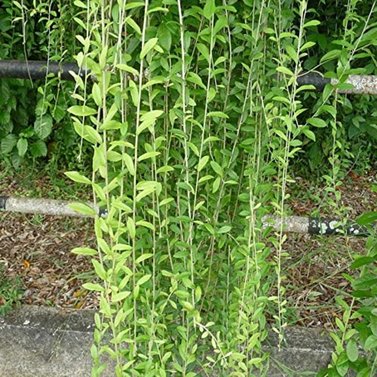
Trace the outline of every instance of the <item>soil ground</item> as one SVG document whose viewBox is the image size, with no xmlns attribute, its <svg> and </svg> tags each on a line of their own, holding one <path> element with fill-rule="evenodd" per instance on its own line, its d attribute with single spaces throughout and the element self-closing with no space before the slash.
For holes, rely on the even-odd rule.
<svg viewBox="0 0 377 377">
<path fill-rule="evenodd" d="M 80 285 L 92 277 L 90 262 L 86 259 L 75 255 L 70 252 L 74 247 L 94 245 L 95 239 L 92 229 L 92 220 L 88 219 L 61 218 L 36 215 L 23 215 L 11 213 L 0 213 L 0 262 L 5 268 L 5 277 L 20 277 L 24 290 L 21 300 L 22 303 L 38 305 L 51 305 L 63 308 L 96 308 L 98 303 L 96 295 L 82 289 Z M 341 315 L 341 309 L 335 305 L 335 296 L 341 292 L 347 295 L 351 290 L 350 284 L 344 277 L 344 273 L 351 273 L 349 266 L 355 253 L 363 253 L 365 248 L 365 238 L 335 237 L 326 237 L 290 234 L 284 246 L 289 256 L 284 261 L 286 296 L 288 303 L 288 321 L 309 327 L 323 326 L 331 329 L 336 317 Z M 364 212 L 377 209 L 377 194 L 372 188 L 375 181 L 375 173 L 371 173 L 363 177 L 353 174 L 348 175 L 337 189 L 342 193 L 339 205 L 350 219 Z M 334 212 L 334 208 L 323 204 L 325 192 L 322 187 L 314 187 L 303 179 L 297 179 L 295 186 L 290 187 L 292 197 L 289 202 L 292 214 L 307 216 L 314 212 L 319 204 L 321 215 L 325 216 Z M 30 192 L 59 197 L 60 187 L 69 184 L 63 180 L 51 182 L 48 178 L 42 178 L 33 182 L 24 177 L 3 177 L 0 183 L 0 195 L 28 196 Z M 77 191 L 73 188 L 72 197 L 78 195 Z M 84 198 L 87 194 L 82 191 L 80 197 Z M 306 194 L 294 194 L 298 192 Z"/>
</svg>

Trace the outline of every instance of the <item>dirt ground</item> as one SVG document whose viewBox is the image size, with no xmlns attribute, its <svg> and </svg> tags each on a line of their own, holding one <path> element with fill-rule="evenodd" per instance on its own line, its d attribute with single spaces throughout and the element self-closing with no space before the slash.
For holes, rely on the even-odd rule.
<svg viewBox="0 0 377 377">
<path fill-rule="evenodd" d="M 4 213 L 0 213 L 0 263 L 5 266 L 6 276 L 19 276 L 25 289 L 22 299 L 22 303 L 38 305 L 51 305 L 63 308 L 96 308 L 98 303 L 95 294 L 82 290 L 81 285 L 92 277 L 90 261 L 69 252 L 75 247 L 94 245 L 95 239 L 92 229 L 92 219 L 73 219 Z M 354 253 L 364 253 L 365 239 L 345 237 L 326 237 L 290 234 L 284 248 L 289 255 L 284 261 L 288 320 L 309 327 L 323 326 L 331 328 L 336 316 L 342 315 L 334 303 L 335 295 L 340 292 L 350 292 L 351 288 L 343 274 L 349 272 L 348 267 Z M 347 214 L 351 219 L 364 212 L 376 209 L 377 201 L 377 193 L 372 190 L 372 185 L 375 181 L 375 172 L 363 177 L 350 174 L 339 188 L 342 195 L 340 206 L 347 209 Z M 318 199 L 314 199 L 317 192 L 321 196 L 324 191 L 320 188 L 310 187 L 309 183 L 298 178 L 297 182 L 306 194 L 303 198 L 294 195 L 293 190 L 289 205 L 295 215 L 308 216 L 318 207 Z M 20 187 L 20 182 L 13 178 L 5 178 L 0 183 L 1 195 L 27 195 L 27 190 Z M 42 179 L 38 184 L 42 193 L 51 182 Z M 322 205 L 321 214 L 328 215 L 333 210 Z"/>
</svg>

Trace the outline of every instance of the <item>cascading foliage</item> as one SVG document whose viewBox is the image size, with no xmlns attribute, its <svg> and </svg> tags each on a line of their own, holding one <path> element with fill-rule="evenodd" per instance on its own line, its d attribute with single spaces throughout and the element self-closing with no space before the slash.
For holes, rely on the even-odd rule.
<svg viewBox="0 0 377 377">
<path fill-rule="evenodd" d="M 93 173 L 91 179 L 76 172 L 67 173 L 72 179 L 92 186 L 96 203 L 108 209 L 108 217 L 94 219 L 98 250 L 79 248 L 73 252 L 91 255 L 98 281 L 85 284 L 86 289 L 98 291 L 100 296 L 92 354 L 95 364 L 93 375 L 99 375 L 106 368 L 103 357 L 113 359 L 116 376 L 218 375 L 227 376 L 249 376 L 266 371 L 268 358 L 260 345 L 267 335 L 266 310 L 273 314 L 274 330 L 283 339 L 285 304 L 282 265 L 284 239 L 282 231 L 273 236 L 261 228 L 261 216 L 272 210 L 283 216 L 289 161 L 300 150 L 303 140 L 315 138 L 309 126 L 320 122 L 319 117 L 304 125 L 299 117 L 304 111 L 297 94 L 311 88 L 296 88 L 295 77 L 301 72 L 301 60 L 313 44 L 305 41 L 306 30 L 318 25 L 317 21 L 306 21 L 306 1 L 195 1 L 167 0 L 130 2 L 104 0 L 100 1 L 73 1 L 78 10 L 75 20 L 83 32 L 76 36 L 83 48 L 76 58 L 79 65 L 90 69 L 91 74 L 83 79 L 77 76 L 73 96 L 78 104 L 69 108 L 76 132 L 93 146 Z M 91 211 L 82 205 L 81 211 Z"/>
<path fill-rule="evenodd" d="M 336 41 L 343 48 L 331 50 L 320 60 L 309 51 L 323 47 L 318 29 L 320 24 L 304 0 L 184 0 L 124 1 L 118 0 L 8 1 L 0 12 L 0 20 L 6 20 L 5 13 L 10 13 L 21 30 L 9 37 L 9 47 L 17 43 L 28 57 L 35 36 L 48 60 L 62 60 L 73 53 L 79 66 L 91 70 L 87 77 L 75 76 L 75 88 L 70 97 L 77 103 L 68 109 L 76 132 L 93 151 L 92 177 L 68 171 L 69 178 L 92 187 L 95 202 L 108 210 L 108 217 L 94 219 L 98 249 L 78 248 L 73 252 L 91 257 L 97 280 L 85 284 L 86 289 L 97 291 L 100 297 L 92 355 L 94 361 L 93 376 L 99 376 L 108 367 L 117 376 L 244 376 L 263 375 L 268 367 L 268 356 L 261 348 L 267 336 L 267 319 L 281 342 L 284 336 L 286 305 L 282 264 L 285 257 L 283 229 L 274 234 L 261 228 L 261 217 L 270 212 L 283 216 L 290 177 L 289 164 L 308 144 L 316 142 L 318 128 L 331 128 L 328 157 L 334 170 L 326 178 L 334 191 L 337 181 L 340 144 L 337 111 L 339 99 L 329 85 L 320 98 L 310 93 L 311 86 L 296 87 L 296 78 L 303 71 L 323 66 L 341 80 L 351 73 L 351 62 L 359 48 L 368 48 L 375 38 L 367 26 L 370 19 L 354 16 L 360 1 L 349 1 L 346 7 L 343 39 Z M 34 157 L 47 155 L 46 142 L 55 124 L 62 121 L 68 101 L 60 96 L 60 82 L 46 80 L 39 97 L 34 126 L 25 132 L 5 136 L 1 152 L 23 157 L 29 149 Z M 0 22 L 0 31 L 10 33 L 10 23 Z M 92 215 L 92 210 L 84 205 L 76 205 L 76 209 Z M 4 51 L 5 57 L 10 57 L 10 48 Z"/>
</svg>

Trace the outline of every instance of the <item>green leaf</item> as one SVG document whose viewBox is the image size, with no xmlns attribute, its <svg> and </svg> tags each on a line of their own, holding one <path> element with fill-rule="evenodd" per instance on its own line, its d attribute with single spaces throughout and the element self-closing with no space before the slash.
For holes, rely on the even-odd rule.
<svg viewBox="0 0 377 377">
<path fill-rule="evenodd" d="M 300 52 L 302 52 L 316 45 L 316 43 L 311 41 L 309 41 L 305 43 L 301 46 Z"/>
<path fill-rule="evenodd" d="M 94 267 L 94 269 L 96 273 L 99 278 L 105 281 L 107 280 L 107 276 L 106 271 L 103 265 L 98 261 L 94 259 L 92 259 L 92 263 Z"/>
<path fill-rule="evenodd" d="M 153 186 L 143 189 L 136 197 L 135 199 L 137 203 L 138 202 L 145 197 L 151 194 L 156 191 L 156 186 Z"/>
<path fill-rule="evenodd" d="M 142 60 L 156 45 L 158 41 L 158 38 L 151 38 L 151 39 L 147 41 L 143 47 L 143 48 L 140 54 L 140 59 Z"/>
<path fill-rule="evenodd" d="M 377 212 L 375 211 L 371 212 L 367 212 L 358 217 L 356 221 L 357 221 L 358 224 L 363 225 L 368 225 L 376 221 L 377 221 Z"/>
<path fill-rule="evenodd" d="M 133 9 L 139 7 L 143 7 L 145 6 L 144 2 L 129 2 L 131 3 L 127 3 L 124 7 L 125 10 Z"/>
<path fill-rule="evenodd" d="M 276 68 L 277 71 L 290 76 L 293 76 L 294 74 L 291 70 L 285 67 L 281 66 Z"/>
<path fill-rule="evenodd" d="M 210 57 L 209 56 L 209 51 L 207 46 L 201 43 L 198 43 L 197 48 L 201 54 L 205 59 L 209 64 Z"/>
<path fill-rule="evenodd" d="M 104 291 L 104 287 L 103 287 L 99 284 L 89 283 L 85 283 L 84 285 L 83 283 L 83 288 L 89 291 L 95 291 L 102 292 Z"/>
<path fill-rule="evenodd" d="M 1 152 L 4 154 L 9 154 L 17 144 L 17 138 L 14 134 L 10 134 L 1 140 Z"/>
<path fill-rule="evenodd" d="M 205 18 L 210 19 L 215 13 L 216 9 L 215 0 L 207 0 L 203 10 L 203 14 Z"/>
<path fill-rule="evenodd" d="M 313 141 L 316 141 L 316 137 L 313 131 L 312 131 L 305 127 L 302 128 L 302 133 L 308 138 Z"/>
<path fill-rule="evenodd" d="M 200 76 L 197 74 L 193 72 L 189 72 L 187 76 L 187 81 L 193 82 L 195 84 L 199 86 L 204 89 L 206 89 L 206 87 L 203 82 Z"/>
<path fill-rule="evenodd" d="M 130 291 L 124 291 L 112 295 L 111 300 L 113 302 L 117 302 L 122 301 L 129 297 L 131 293 Z"/>
<path fill-rule="evenodd" d="M 212 189 L 212 193 L 216 193 L 218 190 L 220 186 L 221 182 L 221 177 L 217 177 L 213 183 Z"/>
<path fill-rule="evenodd" d="M 341 54 L 341 50 L 335 49 L 330 51 L 323 56 L 320 61 L 321 63 L 327 61 L 334 60 L 332 59 L 337 59 Z"/>
<path fill-rule="evenodd" d="M 317 20 L 311 20 L 307 22 L 302 26 L 305 28 L 317 26 L 321 24 L 321 22 Z"/>
<path fill-rule="evenodd" d="M 166 51 L 170 51 L 172 42 L 172 36 L 169 29 L 166 27 L 165 23 L 162 23 L 159 28 L 158 31 L 158 37 L 159 43 Z"/>
<path fill-rule="evenodd" d="M 207 114 L 208 117 L 215 117 L 228 119 L 229 117 L 228 115 L 223 112 L 219 111 L 212 111 Z"/>
<path fill-rule="evenodd" d="M 129 16 L 128 18 L 127 16 L 125 20 L 126 22 L 137 34 L 141 35 L 141 30 L 138 24 Z"/>
<path fill-rule="evenodd" d="M 37 118 L 34 124 L 34 129 L 39 138 L 43 140 L 49 136 L 51 134 L 53 125 L 53 120 L 51 116 L 46 114 L 41 117 L 37 117 Z"/>
<path fill-rule="evenodd" d="M 355 362 L 358 358 L 359 353 L 357 344 L 354 340 L 350 340 L 347 344 L 346 349 L 346 353 L 348 358 L 351 362 Z"/>
<path fill-rule="evenodd" d="M 22 157 L 25 155 L 28 148 L 28 140 L 24 138 L 20 138 L 17 143 L 18 154 L 21 158 Z"/>
<path fill-rule="evenodd" d="M 95 84 L 94 82 L 92 90 L 92 95 L 95 102 L 98 107 L 101 107 L 102 105 L 102 94 L 99 86 L 96 82 Z"/>
<path fill-rule="evenodd" d="M 160 152 L 152 151 L 154 152 L 149 152 L 145 153 L 140 156 L 139 155 L 138 161 L 140 162 L 147 159 L 156 157 L 156 156 L 160 155 Z"/>
<path fill-rule="evenodd" d="M 85 247 L 79 247 L 71 250 L 71 251 L 73 254 L 89 256 L 93 256 L 98 254 L 97 250 L 91 248 Z"/>
<path fill-rule="evenodd" d="M 135 107 L 137 107 L 139 99 L 139 93 L 138 88 L 136 84 L 133 80 L 129 80 L 129 89 L 131 96 L 132 102 Z"/>
<path fill-rule="evenodd" d="M 76 132 L 83 138 L 89 142 L 93 144 L 97 144 L 96 143 L 100 144 L 102 143 L 102 139 L 99 133 L 92 127 L 88 125 L 81 126 L 76 123 L 75 122 L 74 127 Z"/>
<path fill-rule="evenodd" d="M 139 75 L 139 71 L 132 67 L 126 64 L 118 64 L 117 63 L 116 68 L 127 72 L 137 77 Z"/>
<path fill-rule="evenodd" d="M 199 160 L 199 162 L 197 168 L 198 172 L 199 172 L 205 167 L 209 160 L 209 156 L 205 156 L 203 157 Z"/>
<path fill-rule="evenodd" d="M 86 204 L 77 202 L 78 203 L 72 203 L 68 204 L 69 209 L 70 208 L 74 211 L 80 214 L 88 216 L 95 216 L 96 214 L 96 210 Z"/>
<path fill-rule="evenodd" d="M 351 264 L 351 268 L 355 269 L 360 267 L 374 262 L 375 260 L 375 258 L 368 256 L 363 256 L 355 259 L 355 261 Z"/>
<path fill-rule="evenodd" d="M 212 168 L 215 172 L 217 174 L 222 177 L 223 175 L 223 170 L 221 166 L 216 162 L 215 161 L 211 161 L 210 164 Z"/>
<path fill-rule="evenodd" d="M 285 49 L 290 58 L 291 58 L 296 64 L 298 60 L 298 57 L 296 49 L 290 44 L 289 44 L 285 46 Z M 293 73 L 292 74 L 293 76 Z"/>
<path fill-rule="evenodd" d="M 365 350 L 369 351 L 374 350 L 374 352 L 377 348 L 377 336 L 374 335 L 370 335 L 365 342 L 365 346 L 364 344 Z"/>
<path fill-rule="evenodd" d="M 327 126 L 327 123 L 323 120 L 319 118 L 309 118 L 308 120 L 307 118 L 307 123 L 308 123 L 318 128 L 323 128 Z"/>
<path fill-rule="evenodd" d="M 65 172 L 65 175 L 72 180 L 79 183 L 90 184 L 92 184 L 91 180 L 90 180 L 86 177 L 82 175 L 76 171 L 68 171 L 70 172 Z"/>
<path fill-rule="evenodd" d="M 138 264 L 152 257 L 154 255 L 151 253 L 146 253 L 144 254 L 143 254 L 139 257 L 136 259 L 135 263 Z"/>
<path fill-rule="evenodd" d="M 174 199 L 170 197 L 171 198 L 166 198 L 161 201 L 159 205 L 159 206 L 163 206 L 168 204 L 174 201 Z"/>
<path fill-rule="evenodd" d="M 94 109 L 85 105 L 81 105 L 83 106 L 73 106 L 69 108 L 68 107 L 68 112 L 76 116 L 82 117 L 89 116 L 97 114 L 97 110 Z"/>
<path fill-rule="evenodd" d="M 125 164 L 127 169 L 132 176 L 136 175 L 135 174 L 135 171 L 134 162 L 130 155 L 126 154 L 128 153 L 123 153 L 123 160 Z"/>
<path fill-rule="evenodd" d="M 144 284 L 148 281 L 150 280 L 151 276 L 149 273 L 148 275 L 146 275 L 141 278 L 137 281 L 136 285 L 140 286 Z"/>
<path fill-rule="evenodd" d="M 135 224 L 132 218 L 133 217 L 128 217 L 127 222 L 127 228 L 131 238 L 134 239 L 135 239 L 136 233 L 136 229 Z"/>
<path fill-rule="evenodd" d="M 142 115 L 141 118 L 142 123 L 139 126 L 136 131 L 137 135 L 141 134 L 144 130 L 150 127 L 154 126 L 154 124 L 157 118 L 163 114 L 163 111 L 159 110 L 152 110 Z"/>
<path fill-rule="evenodd" d="M 227 225 L 222 227 L 216 232 L 220 234 L 227 233 L 232 229 L 232 226 L 229 226 Z"/>
<path fill-rule="evenodd" d="M 38 157 L 46 156 L 48 151 L 47 148 L 45 141 L 39 140 L 31 144 L 29 148 L 31 153 L 33 157 L 37 158 Z"/>
</svg>

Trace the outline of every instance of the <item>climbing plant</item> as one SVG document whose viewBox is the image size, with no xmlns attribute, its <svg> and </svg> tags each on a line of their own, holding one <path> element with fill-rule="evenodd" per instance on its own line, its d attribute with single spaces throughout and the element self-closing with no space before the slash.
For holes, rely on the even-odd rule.
<svg viewBox="0 0 377 377">
<path fill-rule="evenodd" d="M 53 136 L 66 142 L 66 148 L 75 144 L 80 158 L 89 154 L 92 158 L 91 173 L 73 170 L 66 173 L 69 178 L 92 189 L 94 203 L 108 212 L 100 218 L 94 209 L 83 204 L 74 204 L 77 211 L 94 216 L 97 249 L 79 247 L 72 252 L 90 257 L 97 278 L 83 287 L 99 293 L 99 308 L 91 353 L 94 361 L 93 376 L 99 376 L 107 368 L 113 369 L 116 376 L 218 375 L 225 376 L 250 376 L 266 374 L 269 362 L 268 355 L 261 347 L 267 336 L 267 317 L 281 344 L 286 326 L 285 276 L 282 266 L 287 255 L 283 228 L 275 232 L 262 227 L 262 216 L 272 212 L 282 217 L 287 213 L 288 184 L 293 183 L 292 163 L 303 160 L 315 170 L 325 160 L 329 167 L 323 174 L 335 209 L 340 199 L 337 187 L 344 160 L 356 157 L 350 145 L 356 127 L 363 134 L 366 122 L 359 117 L 344 129 L 343 124 L 349 117 L 350 101 L 336 92 L 350 73 L 374 72 L 370 50 L 374 45 L 375 25 L 373 18 L 375 7 L 356 0 L 348 1 L 339 17 L 329 19 L 305 0 L 197 0 L 186 2 L 179 0 L 123 1 L 117 0 L 27 1 L 6 1 L 1 26 L 8 32 L 7 17 L 20 27 L 11 40 L 21 46 L 25 57 L 60 61 L 72 56 L 87 73 L 83 76 L 74 74 L 74 83 L 63 87 L 58 78 L 48 79 L 40 85 L 35 99 L 35 113 L 26 115 L 20 125 L 2 130 L 2 153 L 18 158 L 30 153 L 35 157 L 47 154 L 47 143 Z M 297 78 L 305 70 L 319 70 L 340 81 L 337 87 L 329 84 L 319 96 L 311 85 L 297 86 Z M 331 27 L 337 31 L 336 39 L 325 38 Z M 346 306 L 344 321 L 348 323 L 350 311 Z M 29 93 L 29 83 L 18 90 Z M 62 123 L 66 128 L 66 134 L 55 125 Z M 370 63 L 360 70 L 364 58 Z M 349 353 L 355 358 L 353 342 Z M 344 356 L 334 355 L 334 363 Z"/>
<path fill-rule="evenodd" d="M 116 375 L 165 376 L 172 372 L 190 376 L 214 373 L 237 376 L 254 375 L 267 370 L 267 355 L 261 348 L 267 335 L 266 320 L 267 309 L 275 317 L 273 329 L 283 340 L 286 304 L 282 260 L 285 256 L 283 228 L 274 235 L 261 228 L 261 217 L 273 208 L 282 217 L 285 211 L 286 187 L 290 178 L 289 163 L 299 152 L 304 139 L 316 139 L 312 127 L 322 127 L 324 122 L 315 112 L 306 122 L 300 115 L 306 111 L 298 96 L 312 87 L 297 87 L 295 79 L 302 70 L 301 62 L 313 44 L 306 41 L 306 32 L 320 23 L 316 19 L 307 20 L 307 2 L 252 1 L 190 2 L 160 0 L 150 2 L 74 1 L 80 18 L 76 20 L 85 31 L 77 36 L 83 51 L 76 56 L 77 63 L 92 73 L 84 78 L 76 76 L 76 87 L 73 96 L 79 103 L 69 108 L 76 132 L 93 146 L 93 174 L 88 178 L 77 172 L 66 173 L 74 180 L 92 186 L 96 204 L 107 209 L 108 217 L 94 219 L 98 249 L 78 248 L 73 252 L 91 256 L 98 281 L 85 284 L 85 288 L 99 292 L 100 298 L 92 355 L 95 362 L 94 375 L 100 375 L 105 366 L 101 361 L 104 354 L 114 359 Z M 96 213 L 83 205 L 75 207 L 85 213 Z"/>
</svg>

